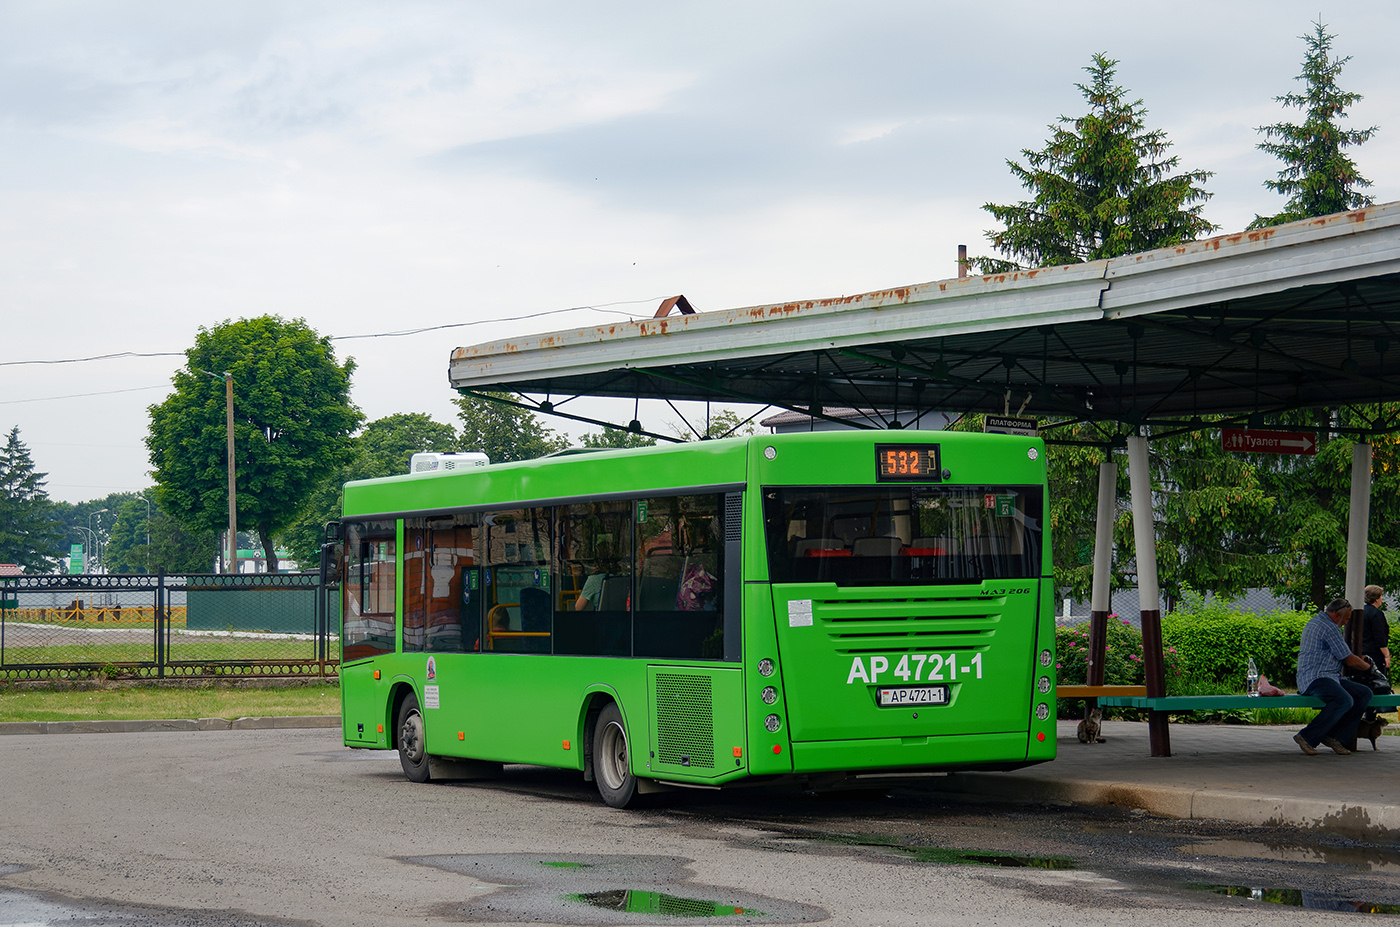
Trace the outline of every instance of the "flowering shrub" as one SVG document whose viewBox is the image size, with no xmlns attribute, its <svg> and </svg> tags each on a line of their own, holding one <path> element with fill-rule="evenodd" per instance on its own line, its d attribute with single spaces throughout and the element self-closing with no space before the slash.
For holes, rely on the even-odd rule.
<svg viewBox="0 0 1400 927">
<path fill-rule="evenodd" d="M 1107 625 L 1104 683 L 1111 685 L 1143 685 L 1145 680 L 1144 650 L 1140 632 L 1117 614 L 1110 614 Z M 1087 680 L 1087 657 L 1089 646 L 1089 623 L 1056 628 L 1057 666 L 1057 677 L 1060 684 L 1085 684 Z M 1164 667 L 1168 683 L 1181 672 L 1180 660 L 1175 647 L 1167 647 L 1164 652 Z"/>
</svg>

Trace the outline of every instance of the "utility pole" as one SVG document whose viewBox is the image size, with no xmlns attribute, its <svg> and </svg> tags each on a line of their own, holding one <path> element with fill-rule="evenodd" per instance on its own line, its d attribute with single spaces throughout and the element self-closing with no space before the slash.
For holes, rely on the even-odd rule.
<svg viewBox="0 0 1400 927">
<path fill-rule="evenodd" d="M 228 558 L 225 562 L 225 573 L 238 573 L 235 459 L 233 404 L 233 376 L 231 372 L 218 373 L 193 367 L 202 373 L 223 381 L 225 385 L 226 401 L 228 498 L 229 514 L 228 541 Z"/>
<path fill-rule="evenodd" d="M 233 378 L 231 372 L 223 372 L 226 394 L 227 460 L 229 518 L 229 545 L 230 549 L 229 564 L 231 573 L 238 574 L 238 555 L 234 442 L 233 397 Z"/>
</svg>

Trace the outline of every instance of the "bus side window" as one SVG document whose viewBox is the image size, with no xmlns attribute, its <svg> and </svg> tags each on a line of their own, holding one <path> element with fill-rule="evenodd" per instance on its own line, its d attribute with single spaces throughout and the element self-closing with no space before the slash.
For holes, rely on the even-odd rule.
<svg viewBox="0 0 1400 927">
<path fill-rule="evenodd" d="M 718 495 L 656 497 L 638 501 L 636 563 L 638 598 L 635 620 L 635 655 L 688 659 L 721 659 L 724 655 L 722 506 Z"/>
<path fill-rule="evenodd" d="M 342 607 L 342 661 L 347 662 L 395 651 L 395 522 L 391 521 L 347 522 L 345 548 L 345 576 Z"/>
<path fill-rule="evenodd" d="M 556 593 L 553 604 L 555 654 L 627 656 L 632 652 L 631 608 L 634 591 L 631 565 L 632 503 L 622 501 L 560 505 L 556 510 L 558 541 L 554 573 L 569 577 Z"/>
<path fill-rule="evenodd" d="M 551 567 L 548 558 L 551 547 L 551 510 L 547 508 L 527 508 L 493 512 L 481 516 L 479 562 L 483 564 L 481 599 L 483 612 L 482 629 L 483 650 L 522 653 L 551 653 L 553 630 L 550 625 L 548 604 L 551 586 Z"/>
<path fill-rule="evenodd" d="M 404 589 L 404 651 L 461 652 L 478 648 L 479 620 L 472 611 L 474 585 L 480 578 L 475 574 L 475 537 L 478 515 L 464 513 L 450 516 L 405 520 Z"/>
</svg>

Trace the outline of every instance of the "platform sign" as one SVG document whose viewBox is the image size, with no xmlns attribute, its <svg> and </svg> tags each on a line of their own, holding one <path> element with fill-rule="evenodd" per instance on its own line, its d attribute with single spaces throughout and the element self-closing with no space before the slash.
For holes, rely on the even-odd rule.
<svg viewBox="0 0 1400 927">
<path fill-rule="evenodd" d="M 991 433 L 1035 437 L 1038 433 L 1038 424 L 1036 418 L 1027 418 L 1003 416 L 987 415 L 984 418 L 984 433 Z"/>
<path fill-rule="evenodd" d="M 1265 431 L 1249 429 L 1228 429 L 1222 429 L 1222 446 L 1225 451 L 1241 453 L 1254 453 L 1315 456 L 1317 440 L 1314 434 L 1306 432 Z"/>
</svg>

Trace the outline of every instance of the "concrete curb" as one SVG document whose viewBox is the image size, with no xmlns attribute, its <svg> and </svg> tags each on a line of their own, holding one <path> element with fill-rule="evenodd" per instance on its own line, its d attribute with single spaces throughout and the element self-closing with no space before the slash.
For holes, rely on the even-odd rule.
<svg viewBox="0 0 1400 927">
<path fill-rule="evenodd" d="M 1247 794 L 1223 790 L 1178 788 L 1125 782 L 1077 780 L 994 773 L 952 773 L 946 780 L 946 790 L 1015 801 L 1110 806 L 1138 809 L 1157 816 L 1197 820 L 1223 820 L 1250 826 L 1283 826 L 1326 831 L 1361 838 L 1393 837 L 1400 829 L 1400 806 L 1388 804 L 1356 804 L 1347 802 Z"/>
<path fill-rule="evenodd" d="M 42 722 L 0 722 L 0 735 L 35 734 L 114 733 L 212 731 L 322 728 L 338 728 L 342 724 L 340 715 L 248 717 L 231 720 L 219 718 L 184 719 L 64 721 Z"/>
</svg>

